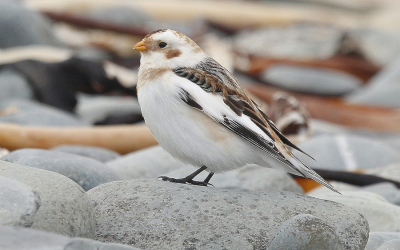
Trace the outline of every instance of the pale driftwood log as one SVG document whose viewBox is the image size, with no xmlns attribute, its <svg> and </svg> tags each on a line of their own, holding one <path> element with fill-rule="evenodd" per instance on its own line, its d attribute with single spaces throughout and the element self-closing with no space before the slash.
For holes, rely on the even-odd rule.
<svg viewBox="0 0 400 250">
<path fill-rule="evenodd" d="M 83 127 L 36 127 L 24 126 L 12 124 L 0 123 L 0 146 L 9 150 L 14 150 L 22 148 L 39 148 L 46 149 L 65 144 L 71 144 L 102 147 L 107 148 L 123 154 L 145 148 L 157 144 L 146 125 L 121 125 L 105 126 Z"/>
</svg>

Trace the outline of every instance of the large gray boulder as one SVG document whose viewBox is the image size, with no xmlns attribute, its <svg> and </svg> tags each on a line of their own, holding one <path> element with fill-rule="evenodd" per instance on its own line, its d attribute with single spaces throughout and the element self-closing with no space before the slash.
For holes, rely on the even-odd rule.
<svg viewBox="0 0 400 250">
<path fill-rule="evenodd" d="M 52 232 L 69 236 L 93 238 L 95 231 L 95 227 L 93 205 L 91 201 L 82 188 L 70 179 L 56 173 L 40 169 L 23 166 L 3 161 L 0 161 L 0 176 L 6 177 L 13 180 L 24 184 L 30 188 L 40 199 L 40 207 L 34 215 L 33 222 L 25 225 L 35 229 Z"/>
<path fill-rule="evenodd" d="M 299 214 L 308 214 L 323 219 L 323 223 L 329 226 L 330 230 L 339 236 L 340 242 L 336 249 L 364 249 L 367 242 L 369 230 L 368 224 L 365 218 L 350 208 L 334 202 L 326 201 L 288 192 L 273 192 L 267 193 L 230 191 L 207 187 L 202 187 L 151 180 L 134 180 L 108 183 L 99 186 L 87 192 L 95 204 L 95 210 L 97 225 L 96 239 L 100 241 L 122 243 L 146 249 L 266 249 L 271 242 L 273 233 L 282 223 Z"/>
</svg>

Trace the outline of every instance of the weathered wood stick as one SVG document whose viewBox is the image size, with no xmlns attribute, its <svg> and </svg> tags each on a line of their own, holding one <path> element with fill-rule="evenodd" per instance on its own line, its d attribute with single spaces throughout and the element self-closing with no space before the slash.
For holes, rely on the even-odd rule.
<svg viewBox="0 0 400 250">
<path fill-rule="evenodd" d="M 146 125 L 123 125 L 105 126 L 83 127 L 34 127 L 3 123 L 0 123 L 0 147 L 6 148 L 12 150 L 23 148 L 41 148 L 46 149 L 65 144 L 72 144 L 102 147 L 107 148 L 123 154 L 145 148 L 157 144 Z"/>
</svg>

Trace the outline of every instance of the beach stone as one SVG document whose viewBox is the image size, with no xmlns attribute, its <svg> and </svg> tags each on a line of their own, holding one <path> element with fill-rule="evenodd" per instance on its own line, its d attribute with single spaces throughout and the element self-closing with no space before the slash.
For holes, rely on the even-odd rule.
<svg viewBox="0 0 400 250">
<path fill-rule="evenodd" d="M 389 232 L 400 231 L 400 207 L 390 203 L 381 196 L 377 194 L 369 192 L 361 191 L 343 191 L 342 195 L 331 193 L 326 193 L 317 195 L 313 195 L 313 197 L 332 201 L 343 204 L 353 209 L 363 215 L 368 221 L 369 226 L 371 231 Z"/>
<path fill-rule="evenodd" d="M 0 225 L 22 226 L 27 227 L 31 226 L 34 221 L 35 216 L 41 204 L 39 195 L 26 185 L 18 181 L 1 176 L 0 177 Z"/>
<path fill-rule="evenodd" d="M 31 250 L 35 249 L 40 250 L 139 250 L 138 248 L 134 248 L 126 245 L 111 243 L 104 243 L 88 239 L 80 238 L 71 238 L 66 236 L 25 228 L 0 226 L 0 249 L 7 250 Z"/>
<path fill-rule="evenodd" d="M 337 96 L 347 94 L 356 90 L 360 87 L 362 83 L 361 80 L 354 76 L 337 70 L 317 68 L 302 66 L 297 66 L 281 64 L 277 64 L 269 67 L 260 74 L 261 79 L 273 85 L 284 88 L 288 90 L 306 93 Z"/>
<path fill-rule="evenodd" d="M 136 151 L 125 155 L 110 161 L 106 163 L 109 167 L 119 174 L 124 180 L 134 179 L 151 178 L 156 178 L 177 169 L 188 169 L 188 172 L 196 170 L 191 166 L 180 161 L 174 158 L 168 153 L 159 146 L 155 146 Z"/>
<path fill-rule="evenodd" d="M 21 150 L 16 150 L 1 158 L 2 160 L 30 167 L 38 168 L 56 172 L 69 178 L 74 181 L 86 191 L 103 183 L 120 180 L 118 174 L 106 165 L 100 162 L 87 157 L 61 152 L 38 149 L 19 149 Z"/>
<path fill-rule="evenodd" d="M 18 46 L 23 46 L 36 44 L 54 46 L 61 46 L 61 44 L 55 37 L 53 33 L 50 21 L 42 15 L 37 12 L 28 9 L 15 1 L 8 1 L 2 0 L 0 3 L 0 48 L 6 48 Z"/>
<path fill-rule="evenodd" d="M 362 188 L 362 192 L 363 191 L 375 193 L 381 196 L 387 200 L 389 202 L 396 205 L 400 206 L 400 191 L 393 183 L 387 182 L 383 182 L 385 183 L 379 183 L 371 185 L 366 186 Z"/>
<path fill-rule="evenodd" d="M 28 82 L 24 77 L 24 76 L 15 71 L 5 69 L 0 71 L 0 99 L 11 98 L 30 99 L 34 99 L 34 93 L 30 86 Z"/>
<path fill-rule="evenodd" d="M 70 145 L 62 145 L 53 148 L 50 150 L 54 151 L 67 153 L 84 156 L 104 163 L 105 162 L 118 158 L 120 154 L 114 151 L 104 148 L 92 146 Z"/>
<path fill-rule="evenodd" d="M 102 8 L 95 8 L 85 13 L 85 17 L 88 18 L 99 21 L 109 23 L 116 25 L 135 26 L 139 26 L 145 24 L 147 24 L 153 20 L 151 17 L 144 12 L 130 6 L 114 6 L 116 7 Z"/>
<path fill-rule="evenodd" d="M 268 168 L 251 164 L 237 169 L 222 173 L 215 174 L 212 178 L 210 182 L 214 187 L 223 189 L 247 191 L 288 191 L 298 193 L 305 193 L 297 182 L 284 171 Z M 193 167 L 186 166 L 166 174 L 167 177 L 179 178 L 185 177 L 195 170 Z M 208 176 L 208 172 L 204 171 L 194 178 L 197 180 L 203 180 Z"/>
<path fill-rule="evenodd" d="M 370 79 L 365 87 L 346 97 L 346 101 L 350 103 L 372 105 L 376 106 L 389 107 L 400 107 L 400 101 L 398 97 L 400 92 L 399 84 L 400 82 L 400 54 L 394 61 L 385 67 L 378 73 L 374 77 Z"/>
<path fill-rule="evenodd" d="M 376 249 L 379 250 L 400 250 L 400 239 L 395 239 L 397 240 L 391 240 L 387 242 L 386 242 L 380 246 L 380 247 Z"/>
<path fill-rule="evenodd" d="M 377 249 L 385 243 L 394 240 L 400 240 L 400 233 L 396 232 L 371 232 L 366 246 L 365 249 L 366 250 L 375 250 Z M 395 249 L 397 248 L 393 248 L 393 250 Z M 400 245 L 400 244 L 398 245 L 399 247 Z"/>
<path fill-rule="evenodd" d="M 91 123 L 86 122 L 71 114 L 44 104 L 41 104 L 32 100 L 15 99 L 12 98 L 0 100 L 0 110 L 4 110 L 12 107 L 15 111 L 9 114 L 0 116 L 0 122 L 22 124 L 20 125 L 41 126 L 70 126 L 89 126 Z"/>
<path fill-rule="evenodd" d="M 380 167 L 396 162 L 400 162 L 400 154 L 395 150 L 387 146 L 379 141 L 359 136 L 355 136 L 348 134 L 338 134 L 336 135 L 319 135 L 299 145 L 302 150 L 315 158 L 315 161 L 298 152 L 293 152 L 297 157 L 307 165 L 312 168 L 320 169 L 352 171 L 358 169 L 366 169 Z"/>
<path fill-rule="evenodd" d="M 71 180 L 59 174 L 52 172 L 40 169 L 23 166 L 16 164 L 3 161 L 0 161 L 0 175 L 13 180 L 23 183 L 32 189 L 40 198 L 40 209 L 38 209 L 34 217 L 34 220 L 30 228 L 51 232 L 74 237 L 81 237 L 94 238 L 95 232 L 95 222 L 93 206 L 92 202 L 81 187 Z"/>
<path fill-rule="evenodd" d="M 302 60 L 325 59 L 334 55 L 339 48 L 343 33 L 339 28 L 331 25 L 304 23 L 297 23 L 297 24 L 282 26 L 274 26 L 258 29 L 245 29 L 237 34 L 234 38 L 234 44 L 235 50 L 243 54 L 248 54 L 255 55 L 259 57 L 276 58 L 282 58 Z"/>
<path fill-rule="evenodd" d="M 361 50 L 368 60 L 375 64 L 384 66 L 393 62 L 396 58 L 400 56 L 400 49 L 398 45 L 400 42 L 400 34 L 397 32 L 393 32 L 377 29 L 370 29 L 363 28 L 359 29 L 352 29 L 347 31 L 346 34 L 351 40 L 355 42 L 360 50 Z M 382 46 L 383 43 L 386 46 Z"/>
<path fill-rule="evenodd" d="M 95 204 L 95 210 L 97 225 L 96 240 L 126 244 L 145 249 L 240 249 L 266 249 L 272 240 L 271 235 L 281 223 L 297 215 L 306 213 L 324 219 L 340 237 L 340 244 L 346 249 L 363 249 L 367 241 L 369 230 L 367 222 L 362 216 L 349 207 L 336 203 L 289 192 L 241 192 L 152 180 L 132 180 L 103 184 L 87 192 Z"/>
<path fill-rule="evenodd" d="M 78 104 L 76 108 L 76 113 L 85 120 L 92 124 L 98 121 L 104 120 L 107 117 L 111 115 L 125 115 L 134 113 L 141 114 L 140 107 L 137 100 L 131 97 L 100 96 L 90 96 L 82 94 L 78 94 Z"/>
<path fill-rule="evenodd" d="M 306 214 L 300 214 L 282 223 L 273 234 L 271 242 L 268 249 L 279 250 L 293 249 L 300 250 L 311 250 L 332 249 L 339 250 L 344 249 L 339 236 L 336 234 L 335 229 L 323 220 L 312 215 Z"/>
</svg>

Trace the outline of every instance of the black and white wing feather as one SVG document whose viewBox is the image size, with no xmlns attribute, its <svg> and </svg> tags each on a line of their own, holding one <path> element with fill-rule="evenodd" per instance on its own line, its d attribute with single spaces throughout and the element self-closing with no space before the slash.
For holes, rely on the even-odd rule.
<svg viewBox="0 0 400 250">
<path fill-rule="evenodd" d="M 180 85 L 181 91 L 179 94 L 181 99 L 188 105 L 202 112 L 220 124 L 263 151 L 283 164 L 289 172 L 305 177 L 311 178 L 332 190 L 337 192 L 334 188 L 321 177 L 311 169 L 302 163 L 289 151 L 288 146 L 308 155 L 288 140 L 248 96 L 237 81 L 232 74 L 212 59 L 209 58 L 194 68 L 179 67 L 172 70 L 176 75 L 187 80 Z M 203 90 L 199 92 L 199 87 Z"/>
</svg>

